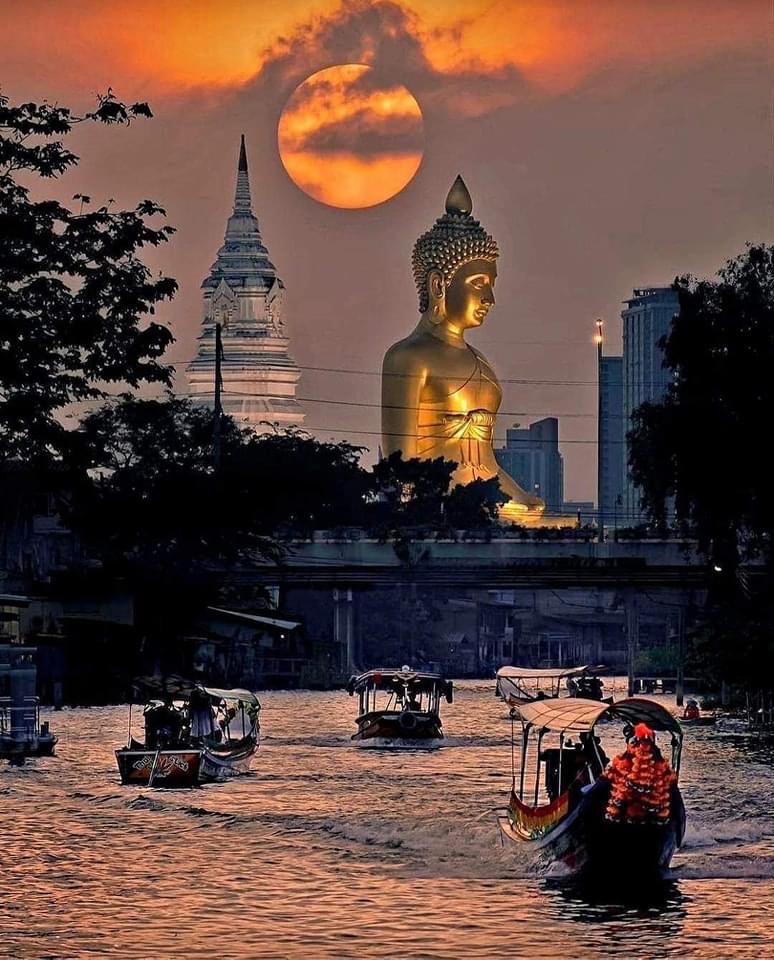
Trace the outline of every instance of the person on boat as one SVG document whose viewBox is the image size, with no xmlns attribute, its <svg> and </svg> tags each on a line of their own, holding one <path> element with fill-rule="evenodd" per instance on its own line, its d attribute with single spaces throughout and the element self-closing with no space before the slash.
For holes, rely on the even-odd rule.
<svg viewBox="0 0 774 960">
<path fill-rule="evenodd" d="M 594 734 L 586 732 L 580 732 L 580 740 L 586 760 L 595 779 L 601 775 L 609 763 L 609 759 L 604 750 L 601 743 L 600 737 Z"/>
<path fill-rule="evenodd" d="M 418 712 L 421 711 L 421 704 L 416 691 L 413 688 L 408 690 L 408 698 L 406 706 L 406 710 Z"/>
<path fill-rule="evenodd" d="M 155 701 L 147 706 L 144 712 L 145 720 L 146 746 L 152 749 L 159 749 L 173 746 L 179 743 L 184 722 L 181 712 L 176 708 L 170 695 L 165 695 L 161 703 Z"/>
<path fill-rule="evenodd" d="M 700 711 L 698 703 L 695 699 L 691 698 L 687 700 L 683 714 L 682 719 L 687 720 L 695 720 L 700 718 Z"/>
<path fill-rule="evenodd" d="M 623 753 L 616 757 L 602 775 L 610 782 L 610 791 L 605 814 L 607 819 L 615 822 L 638 823 L 665 823 L 671 814 L 671 796 L 678 777 L 658 750 L 654 731 L 644 723 L 638 723 L 633 729 Z"/>
</svg>

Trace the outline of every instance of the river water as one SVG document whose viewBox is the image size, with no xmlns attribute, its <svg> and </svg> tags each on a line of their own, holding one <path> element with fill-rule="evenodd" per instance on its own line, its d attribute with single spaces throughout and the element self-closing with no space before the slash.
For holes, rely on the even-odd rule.
<svg viewBox="0 0 774 960">
<path fill-rule="evenodd" d="M 458 684 L 455 703 L 444 710 L 446 742 L 433 753 L 363 750 L 350 743 L 355 703 L 345 693 L 273 692 L 262 694 L 262 742 L 251 776 L 198 789 L 166 792 L 120 786 L 112 750 L 125 740 L 127 711 L 121 707 L 64 710 L 46 716 L 60 739 L 56 757 L 0 769 L 0 879 L 0 957 L 7 958 L 237 958 L 562 958 L 761 958 L 774 955 L 774 744 L 731 729 L 687 729 L 681 782 L 689 817 L 686 845 L 675 857 L 670 878 L 656 889 L 633 890 L 613 861 L 611 889 L 588 890 L 531 875 L 529 862 L 501 844 L 492 810 L 507 801 L 510 778 L 510 723 L 490 681 Z"/>
</svg>

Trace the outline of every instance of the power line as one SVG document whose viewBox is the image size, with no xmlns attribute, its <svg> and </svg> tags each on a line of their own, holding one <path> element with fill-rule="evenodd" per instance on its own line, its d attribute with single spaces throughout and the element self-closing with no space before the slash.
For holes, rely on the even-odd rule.
<svg viewBox="0 0 774 960">
<path fill-rule="evenodd" d="M 554 379 L 522 378 L 498 378 L 499 383 L 504 384 L 531 385 L 584 386 L 598 387 L 599 383 L 598 379 L 588 380 Z M 304 371 L 363 376 L 385 376 L 381 370 L 367 370 L 347 368 L 332 368 L 320 366 L 313 366 L 296 364 L 298 369 Z M 159 360 L 160 364 L 170 366 L 188 365 L 193 360 Z M 417 379 L 413 374 L 403 374 L 391 373 L 385 375 L 395 379 Z M 650 385 L 652 380 L 629 380 L 628 383 L 642 385 Z M 619 381 L 613 383 L 618 386 L 623 386 L 624 378 Z"/>
</svg>

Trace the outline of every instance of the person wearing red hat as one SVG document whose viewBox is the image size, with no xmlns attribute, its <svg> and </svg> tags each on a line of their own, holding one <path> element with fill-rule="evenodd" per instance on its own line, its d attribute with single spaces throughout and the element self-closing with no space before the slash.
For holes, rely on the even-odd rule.
<svg viewBox="0 0 774 960">
<path fill-rule="evenodd" d="M 666 822 L 670 816 L 672 788 L 677 781 L 676 775 L 658 749 L 654 732 L 646 723 L 637 723 L 628 739 L 625 752 L 614 759 L 603 775 L 610 782 L 611 786 L 605 817 L 612 821 L 623 821 L 631 823 Z"/>
</svg>

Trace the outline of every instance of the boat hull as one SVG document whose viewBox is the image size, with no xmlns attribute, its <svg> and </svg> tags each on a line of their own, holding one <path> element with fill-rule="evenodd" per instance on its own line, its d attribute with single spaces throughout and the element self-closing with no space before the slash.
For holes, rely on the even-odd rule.
<svg viewBox="0 0 774 960">
<path fill-rule="evenodd" d="M 604 813 L 608 792 L 604 783 L 599 783 L 579 801 L 578 806 L 544 835 L 533 839 L 526 839 L 515 828 L 506 810 L 498 818 L 503 837 L 534 853 L 534 869 L 540 874 L 571 876 L 603 874 L 614 864 L 618 871 L 637 878 L 660 875 L 669 867 L 673 855 L 682 842 L 685 826 L 685 809 L 678 789 L 673 792 L 671 818 L 663 824 L 615 822 L 606 819 Z"/>
<path fill-rule="evenodd" d="M 198 784 L 203 751 L 195 749 L 165 750 L 128 749 L 124 748 L 115 751 L 116 758 L 122 783 L 131 785 L 176 788 L 192 787 Z"/>
<path fill-rule="evenodd" d="M 207 747 L 203 748 L 199 776 L 202 782 L 215 782 L 249 773 L 252 760 L 258 748 L 258 742 L 254 741 L 234 751 L 220 751 Z"/>
<path fill-rule="evenodd" d="M 437 741 L 444 739 L 439 715 L 432 713 L 385 711 L 375 711 L 357 718 L 358 731 L 351 738 L 362 746 L 371 746 L 415 748 L 419 746 L 438 745 Z"/>
</svg>

